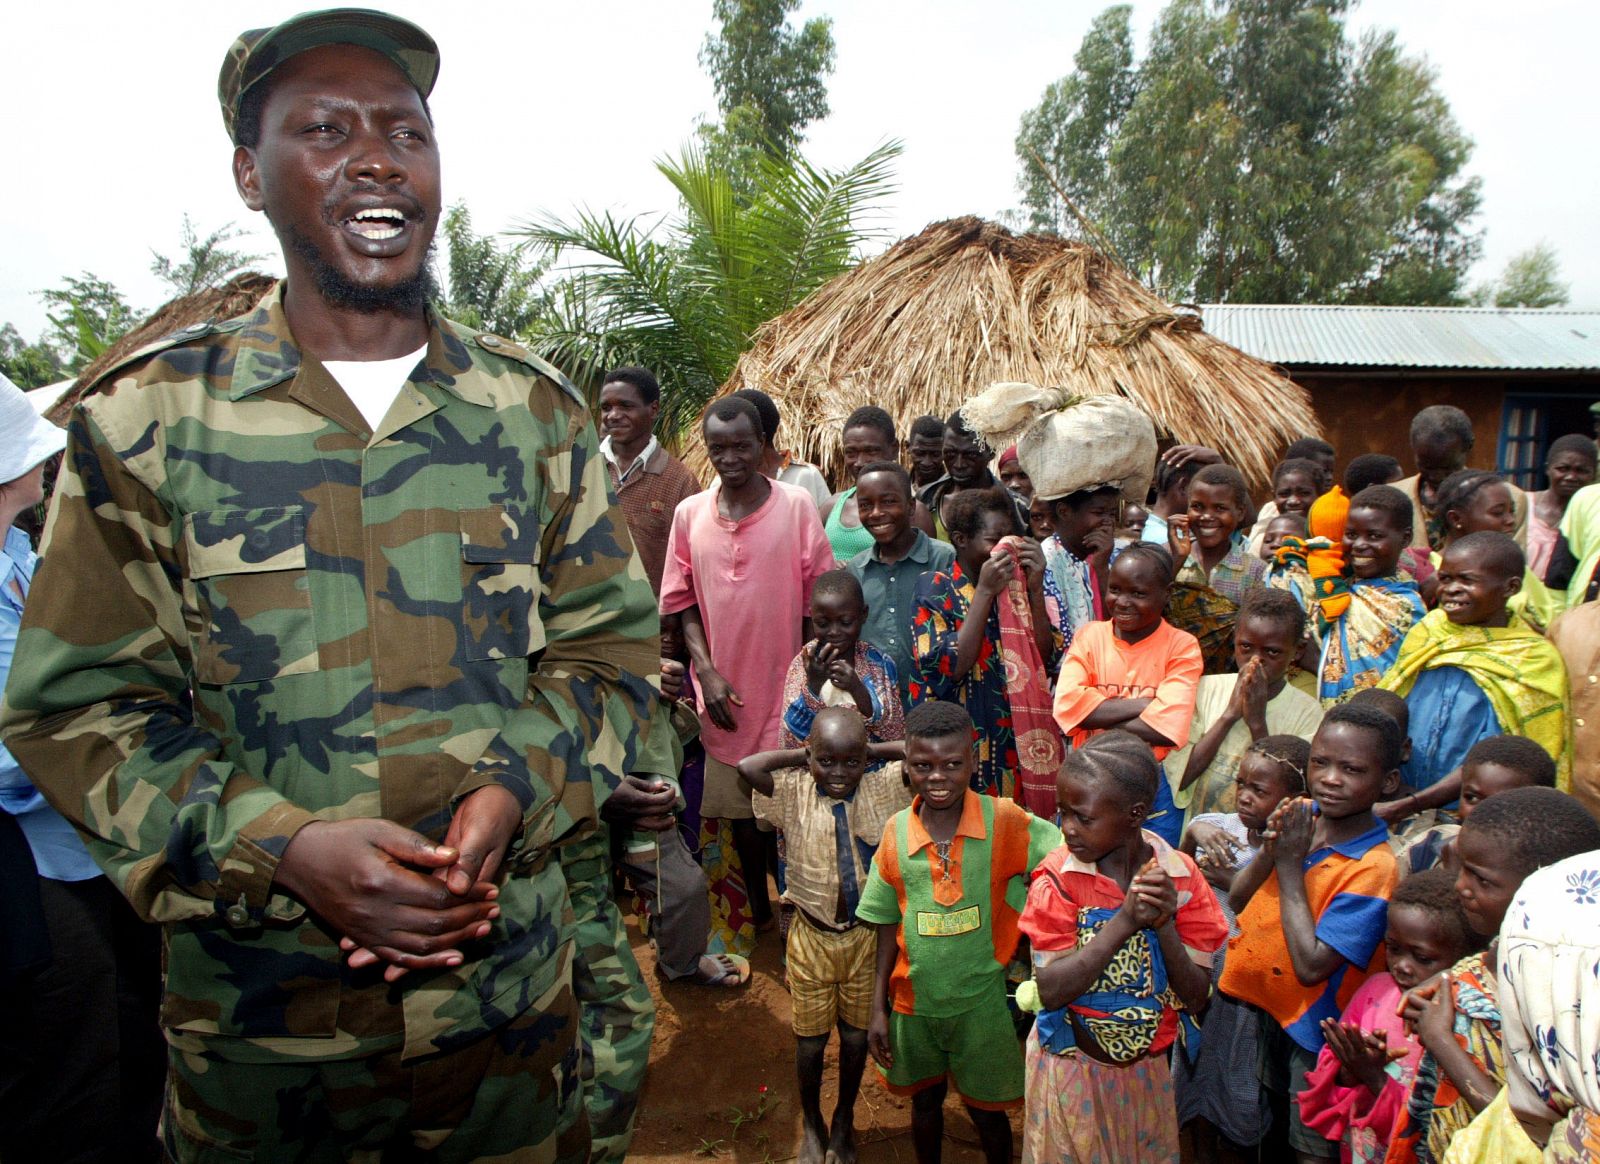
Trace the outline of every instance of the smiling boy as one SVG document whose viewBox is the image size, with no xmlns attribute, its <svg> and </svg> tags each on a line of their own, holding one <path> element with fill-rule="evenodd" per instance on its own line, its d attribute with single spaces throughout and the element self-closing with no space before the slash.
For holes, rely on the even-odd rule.
<svg viewBox="0 0 1600 1164">
<path fill-rule="evenodd" d="M 913 620 L 916 612 L 916 591 L 919 578 L 935 572 L 948 572 L 956 557 L 952 545 L 933 539 L 912 524 L 914 497 L 907 470 L 891 460 L 864 464 L 857 478 L 855 502 L 862 525 L 872 534 L 874 546 L 855 555 L 846 566 L 860 583 L 868 612 L 861 636 L 892 659 L 903 707 L 910 708 L 909 686 L 915 671 Z"/>
<path fill-rule="evenodd" d="M 930 700 L 907 715 L 905 767 L 915 798 L 910 808 L 896 813 L 886 828 L 856 915 L 877 927 L 876 971 L 868 1045 L 892 1092 L 912 1097 L 913 1146 L 918 1164 L 935 1164 L 940 1159 L 944 1101 L 951 1083 L 968 1108 L 988 1164 L 1009 1164 L 1013 1137 L 1004 1109 L 1018 1106 L 1023 1096 L 1023 1059 L 1007 1007 L 1005 967 L 1015 952 L 1028 875 L 1063 840 L 1059 829 L 1007 800 L 969 791 L 975 760 L 972 719 L 958 704 Z"/>
</svg>

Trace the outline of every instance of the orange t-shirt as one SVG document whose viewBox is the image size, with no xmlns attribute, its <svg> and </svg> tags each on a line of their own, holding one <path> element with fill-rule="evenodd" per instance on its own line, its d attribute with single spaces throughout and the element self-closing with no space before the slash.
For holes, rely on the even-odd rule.
<svg viewBox="0 0 1600 1164">
<path fill-rule="evenodd" d="M 1138 719 L 1173 742 L 1172 747 L 1154 748 L 1157 761 L 1187 742 L 1204 660 L 1196 637 L 1162 620 L 1151 634 L 1135 644 L 1115 638 L 1110 620 L 1092 622 L 1077 632 L 1063 662 L 1055 691 L 1052 714 L 1075 748 L 1097 733 L 1078 726 L 1107 699 L 1146 698 L 1153 700 Z"/>
</svg>

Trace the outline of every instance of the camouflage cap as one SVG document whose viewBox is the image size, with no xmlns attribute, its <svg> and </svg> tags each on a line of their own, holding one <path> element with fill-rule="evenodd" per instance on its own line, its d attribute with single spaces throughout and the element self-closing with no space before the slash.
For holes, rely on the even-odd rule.
<svg viewBox="0 0 1600 1164">
<path fill-rule="evenodd" d="M 440 63 L 437 45 L 430 35 L 413 23 L 393 15 L 369 9 L 345 8 L 302 13 L 271 28 L 244 31 L 229 48 L 219 75 L 218 92 L 224 123 L 231 140 L 237 144 L 236 122 L 240 104 L 246 92 L 293 55 L 327 44 L 351 44 L 371 48 L 392 60 L 425 99 L 430 93 L 438 76 Z"/>
</svg>

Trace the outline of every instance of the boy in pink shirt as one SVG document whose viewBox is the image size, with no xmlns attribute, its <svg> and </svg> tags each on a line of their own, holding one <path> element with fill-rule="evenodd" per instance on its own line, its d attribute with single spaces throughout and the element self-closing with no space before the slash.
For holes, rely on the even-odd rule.
<svg viewBox="0 0 1600 1164">
<path fill-rule="evenodd" d="M 771 919 L 764 846 L 754 820 L 750 787 L 740 779 L 736 766 L 743 757 L 779 747 L 784 681 L 790 663 L 811 636 L 807 616 L 813 582 L 835 562 L 812 498 L 802 490 L 768 479 L 758 471 L 765 444 L 756 407 L 741 398 L 722 398 L 706 409 L 702 432 L 718 481 L 710 489 L 683 500 L 674 514 L 662 577 L 660 609 L 663 616 L 681 615 L 683 635 L 694 670 L 706 760 L 701 816 L 728 819 L 749 892 L 752 916 L 759 928 Z"/>
</svg>

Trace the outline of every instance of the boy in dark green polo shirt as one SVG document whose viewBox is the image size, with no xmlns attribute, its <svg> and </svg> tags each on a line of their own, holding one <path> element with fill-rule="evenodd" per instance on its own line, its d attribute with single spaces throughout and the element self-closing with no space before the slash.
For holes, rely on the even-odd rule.
<svg viewBox="0 0 1600 1164">
<path fill-rule="evenodd" d="M 956 556 L 952 545 L 932 538 L 912 524 L 916 503 L 909 474 L 896 462 L 888 461 L 866 464 L 857 477 L 856 502 L 860 523 L 874 538 L 874 545 L 851 558 L 845 565 L 861 585 L 869 614 L 860 637 L 894 659 L 902 703 L 909 711 L 909 682 L 916 671 L 912 622 L 917 608 L 916 591 L 919 577 L 937 571 L 948 571 Z"/>
<path fill-rule="evenodd" d="M 917 799 L 890 820 L 859 903 L 856 916 L 877 926 L 877 967 L 868 1042 L 891 1091 L 912 1097 L 913 1143 L 918 1164 L 934 1164 L 940 1159 L 944 1100 L 951 1080 L 971 1115 L 989 1164 L 1009 1164 L 1013 1139 L 1005 1109 L 1021 1104 L 1024 1089 L 1023 1057 L 1006 1004 L 1005 967 L 1015 951 L 1029 873 L 1062 842 L 1060 830 L 1009 801 L 969 791 L 975 761 L 972 720 L 959 705 L 936 701 L 919 705 L 907 715 L 904 770 Z"/>
</svg>

